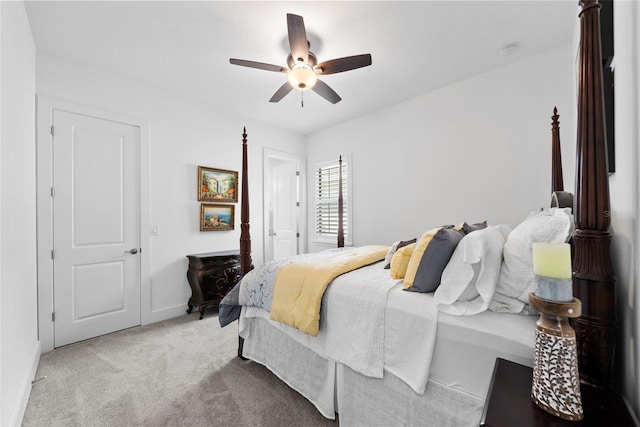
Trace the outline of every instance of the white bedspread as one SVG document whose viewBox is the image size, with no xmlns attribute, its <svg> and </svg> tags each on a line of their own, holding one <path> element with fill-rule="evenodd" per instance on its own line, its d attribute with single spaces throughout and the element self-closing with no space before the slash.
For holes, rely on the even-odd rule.
<svg viewBox="0 0 640 427">
<path fill-rule="evenodd" d="M 424 393 L 428 379 L 436 341 L 438 322 L 438 313 L 432 293 L 419 293 L 403 291 L 402 285 L 398 285 L 389 294 L 386 312 L 385 339 L 385 369 L 406 383 L 418 394 Z"/>
<path fill-rule="evenodd" d="M 323 357 L 339 362 L 364 375 L 379 378 L 383 377 L 385 362 L 385 317 L 388 292 L 397 285 L 398 281 L 390 278 L 389 270 L 383 270 L 382 262 L 353 271 L 334 279 L 325 293 L 322 304 L 320 330 L 316 337 L 310 336 L 279 322 L 269 321 L 272 325 Z M 245 307 L 240 320 L 241 337 L 247 331 L 247 318 L 256 317 L 269 318 L 269 312 L 255 307 Z"/>
<path fill-rule="evenodd" d="M 322 325 L 326 328 L 326 353 L 329 358 L 346 365 L 355 371 L 371 377 L 382 378 L 384 370 L 385 324 L 385 308 L 389 292 L 399 281 L 390 278 L 389 270 L 383 270 L 383 263 L 378 263 L 341 276 L 335 279 L 328 290 L 325 320 Z"/>
<path fill-rule="evenodd" d="M 404 291 L 400 281 L 390 278 L 389 270 L 383 270 L 381 262 L 337 277 L 327 289 L 322 303 L 320 331 L 315 338 L 283 324 L 269 320 L 269 312 L 255 307 L 244 307 L 240 322 L 241 337 L 248 332 L 248 323 L 253 316 L 268 319 L 273 326 L 322 357 L 341 363 L 366 376 L 382 378 L 385 370 L 399 378 L 419 394 L 424 393 L 428 378 L 436 339 L 438 313 L 431 294 L 422 294 Z"/>
</svg>

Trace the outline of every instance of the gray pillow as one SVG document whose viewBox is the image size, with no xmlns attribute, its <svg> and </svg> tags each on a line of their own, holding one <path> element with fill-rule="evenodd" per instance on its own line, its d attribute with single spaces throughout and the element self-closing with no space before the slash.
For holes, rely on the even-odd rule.
<svg viewBox="0 0 640 427">
<path fill-rule="evenodd" d="M 429 243 L 420 261 L 412 286 L 405 290 L 425 293 L 430 292 L 434 292 L 440 284 L 442 273 L 449 261 L 456 247 L 464 235 L 462 231 L 455 230 L 452 226 L 441 229 L 437 232 Z"/>
<path fill-rule="evenodd" d="M 474 231 L 475 231 L 487 228 L 487 222 L 485 219 L 485 221 L 473 224 L 469 224 L 465 222 L 464 222 L 462 227 L 462 231 L 464 234 L 468 234 Z"/>
</svg>

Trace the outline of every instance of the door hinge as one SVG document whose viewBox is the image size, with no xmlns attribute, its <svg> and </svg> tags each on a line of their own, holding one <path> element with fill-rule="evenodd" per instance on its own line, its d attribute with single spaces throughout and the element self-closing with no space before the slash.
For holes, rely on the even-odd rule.
<svg viewBox="0 0 640 427">
<path fill-rule="evenodd" d="M 55 322 L 55 312 L 52 312 L 52 322 Z"/>
<path fill-rule="evenodd" d="M 54 257 L 54 250 L 51 250 L 51 258 L 53 261 Z"/>
<path fill-rule="evenodd" d="M 51 197 L 54 197 L 54 189 L 55 188 L 51 187 Z"/>
<path fill-rule="evenodd" d="M 51 135 L 54 136 L 54 127 L 55 126 L 51 125 L 50 130 Z"/>
<path fill-rule="evenodd" d="M 300 207 L 300 202 L 296 202 L 296 207 Z"/>
<path fill-rule="evenodd" d="M 296 176 L 300 176 L 300 171 L 296 171 Z"/>
<path fill-rule="evenodd" d="M 297 239 L 298 238 L 300 237 L 300 233 L 298 231 L 296 234 Z"/>
</svg>

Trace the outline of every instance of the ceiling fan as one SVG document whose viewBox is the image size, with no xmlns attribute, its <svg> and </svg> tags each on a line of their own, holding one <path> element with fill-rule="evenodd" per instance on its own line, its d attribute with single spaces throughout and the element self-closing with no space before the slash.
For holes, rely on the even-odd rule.
<svg viewBox="0 0 640 427">
<path fill-rule="evenodd" d="M 231 64 L 270 71 L 288 73 L 288 81 L 281 86 L 271 98 L 269 102 L 278 102 L 294 88 L 302 91 L 311 89 L 328 101 L 334 104 L 340 101 L 341 97 L 325 83 L 318 79 L 318 75 L 334 74 L 372 65 L 371 54 L 365 54 L 339 58 L 318 63 L 316 55 L 309 50 L 310 45 L 307 38 L 303 17 L 293 14 L 287 14 L 288 38 L 291 51 L 287 58 L 287 67 L 240 59 L 230 58 Z"/>
</svg>

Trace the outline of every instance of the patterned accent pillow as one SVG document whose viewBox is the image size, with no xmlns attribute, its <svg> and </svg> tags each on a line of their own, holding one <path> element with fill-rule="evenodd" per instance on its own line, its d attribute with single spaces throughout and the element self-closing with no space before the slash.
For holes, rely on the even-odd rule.
<svg viewBox="0 0 640 427">
<path fill-rule="evenodd" d="M 393 243 L 385 257 L 385 262 L 384 269 L 389 269 L 391 265 L 391 261 L 393 257 L 397 250 L 401 249 L 401 248 L 413 243 L 416 243 L 417 238 L 413 238 L 413 239 L 405 241 L 398 241 Z"/>
<path fill-rule="evenodd" d="M 386 269 L 390 268 L 391 261 L 393 256 L 397 250 L 398 246 L 401 241 L 395 241 L 389 248 L 384 260 L 384 267 L 382 268 Z"/>
</svg>

